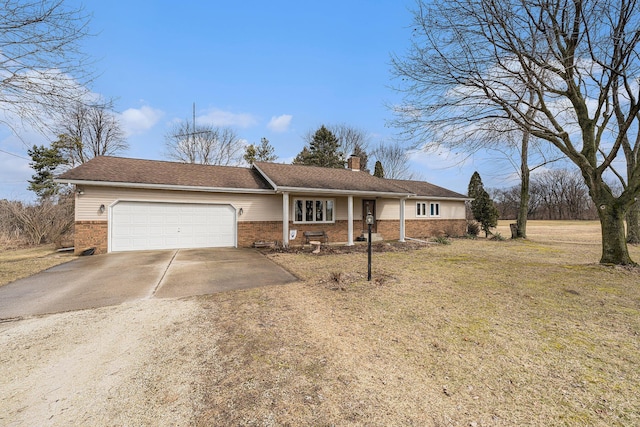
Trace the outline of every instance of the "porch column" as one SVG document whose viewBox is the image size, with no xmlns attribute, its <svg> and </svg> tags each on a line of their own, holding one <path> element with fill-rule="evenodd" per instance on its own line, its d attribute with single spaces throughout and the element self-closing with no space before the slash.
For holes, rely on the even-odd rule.
<svg viewBox="0 0 640 427">
<path fill-rule="evenodd" d="M 282 243 L 283 247 L 289 247 L 289 210 L 290 212 L 289 205 L 289 192 L 283 192 L 283 206 L 282 204 L 283 210 L 283 236 Z"/>
<path fill-rule="evenodd" d="M 399 219 L 400 217 L 399 236 L 399 241 L 401 242 L 405 242 L 405 203 L 406 199 L 401 197 L 400 202 L 400 212 Z"/>
<path fill-rule="evenodd" d="M 354 245 L 353 238 L 353 196 L 349 195 L 348 198 L 348 238 L 347 245 L 350 246 Z"/>
</svg>

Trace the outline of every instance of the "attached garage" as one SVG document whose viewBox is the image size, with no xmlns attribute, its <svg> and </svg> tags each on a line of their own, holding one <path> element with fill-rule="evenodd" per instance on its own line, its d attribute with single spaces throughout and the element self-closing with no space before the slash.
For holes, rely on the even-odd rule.
<svg viewBox="0 0 640 427">
<path fill-rule="evenodd" d="M 224 204 L 165 203 L 157 202 L 121 201 L 111 207 L 110 218 L 110 251 L 116 252 L 122 251 L 217 247 L 235 247 L 237 234 L 236 225 L 236 210 L 230 205 Z"/>
</svg>

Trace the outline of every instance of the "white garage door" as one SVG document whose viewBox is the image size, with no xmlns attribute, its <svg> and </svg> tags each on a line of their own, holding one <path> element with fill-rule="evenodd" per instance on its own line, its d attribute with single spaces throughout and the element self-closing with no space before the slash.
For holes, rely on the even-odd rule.
<svg viewBox="0 0 640 427">
<path fill-rule="evenodd" d="M 111 214 L 111 251 L 123 251 L 188 248 L 215 247 L 234 247 L 236 243 L 235 210 L 231 205 L 165 203 L 144 202 L 120 202 L 113 206 Z"/>
</svg>

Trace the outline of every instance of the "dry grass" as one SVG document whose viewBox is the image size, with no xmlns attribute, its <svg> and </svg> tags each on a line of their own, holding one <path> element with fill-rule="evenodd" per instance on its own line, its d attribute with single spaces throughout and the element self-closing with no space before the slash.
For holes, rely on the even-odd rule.
<svg viewBox="0 0 640 427">
<path fill-rule="evenodd" d="M 597 265 L 600 254 L 598 223 L 530 222 L 528 241 L 454 240 L 451 245 L 431 245 L 417 250 L 374 253 L 373 282 L 366 282 L 366 253 L 315 255 L 304 253 L 274 253 L 269 256 L 305 280 L 296 284 L 209 296 L 204 301 L 220 339 L 216 363 L 206 372 L 206 403 L 196 419 L 199 425 L 321 425 L 512 426 L 517 425 L 640 426 L 640 270 Z M 633 259 L 640 261 L 640 247 L 630 247 Z M 508 224 L 502 224 L 499 232 L 508 237 Z"/>
<path fill-rule="evenodd" d="M 42 246 L 31 247 L 16 249 L 0 249 L 0 286 L 5 285 L 21 278 L 27 277 L 43 270 L 69 261 L 73 259 L 73 255 L 69 253 L 56 253 L 53 245 L 44 245 Z"/>
</svg>

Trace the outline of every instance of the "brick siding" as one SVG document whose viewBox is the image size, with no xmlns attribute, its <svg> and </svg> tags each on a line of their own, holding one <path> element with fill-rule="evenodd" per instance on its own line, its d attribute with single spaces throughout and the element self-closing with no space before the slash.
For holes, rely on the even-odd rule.
<svg viewBox="0 0 640 427">
<path fill-rule="evenodd" d="M 107 253 L 108 247 L 108 223 L 105 221 L 77 221 L 75 224 L 74 247 L 74 253 L 77 255 L 81 254 L 84 250 L 94 247 L 96 247 L 95 254 L 102 254 Z"/>
<path fill-rule="evenodd" d="M 444 220 L 406 220 L 405 225 L 405 233 L 406 237 L 424 238 L 447 235 L 448 236 L 462 236 L 466 232 L 466 220 Z M 77 221 L 75 225 L 75 254 L 79 254 L 86 249 L 96 247 L 96 254 L 107 253 L 108 245 L 108 223 L 104 221 Z M 257 241 L 271 241 L 282 244 L 282 221 L 258 221 L 256 222 L 237 222 L 237 243 L 239 247 L 250 247 Z M 290 241 L 290 245 L 295 246 L 303 245 L 305 242 L 304 231 L 326 231 L 330 243 L 347 242 L 348 238 L 348 224 L 345 219 L 331 224 L 295 224 L 290 221 L 289 230 L 297 230 L 297 238 Z M 377 220 L 377 230 L 386 240 L 395 240 L 399 238 L 399 220 Z M 353 220 L 354 239 L 358 237 L 366 228 L 361 220 Z"/>
<path fill-rule="evenodd" d="M 238 247 L 251 247 L 254 242 L 263 241 L 274 241 L 281 245 L 282 241 L 282 221 L 258 222 L 238 222 Z M 289 241 L 290 245 L 295 246 L 305 244 L 305 238 L 303 233 L 306 231 L 324 231 L 327 233 L 329 242 L 346 242 L 348 235 L 348 226 L 347 221 L 337 221 L 332 224 L 299 224 L 289 223 L 289 230 L 297 230 L 297 234 L 296 239 Z M 354 221 L 354 233 L 357 237 L 360 233 L 362 221 Z"/>
<path fill-rule="evenodd" d="M 462 219 L 431 219 L 427 220 L 405 220 L 405 237 L 424 238 L 444 236 L 456 237 L 463 236 L 466 231 L 466 220 Z M 395 220 L 377 220 L 377 230 L 384 238 L 389 240 L 398 239 L 399 235 L 399 221 Z"/>
</svg>

